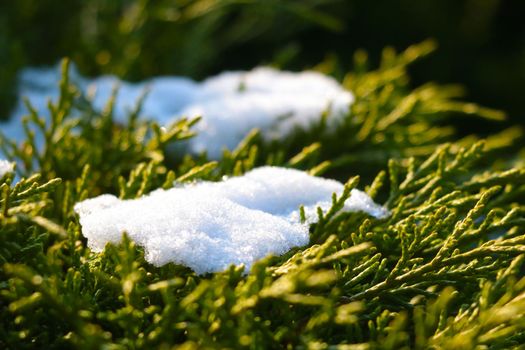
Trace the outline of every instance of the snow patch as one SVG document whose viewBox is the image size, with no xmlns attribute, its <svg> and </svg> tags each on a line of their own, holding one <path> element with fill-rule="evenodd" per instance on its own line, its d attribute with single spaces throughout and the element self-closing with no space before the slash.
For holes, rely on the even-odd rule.
<svg viewBox="0 0 525 350">
<path fill-rule="evenodd" d="M 119 243 L 123 232 L 127 233 L 131 239 L 144 248 L 146 260 L 157 266 L 172 262 L 190 267 L 198 274 L 222 271 L 230 266 L 244 264 L 247 272 L 256 261 L 270 254 L 281 255 L 292 248 L 309 244 L 309 224 L 317 220 L 316 207 L 326 211 L 331 207 L 331 197 L 333 193 L 341 195 L 345 186 L 337 181 L 312 176 L 302 171 L 297 170 L 265 166 L 251 171 L 242 176 L 230 178 L 220 182 L 202 182 L 182 185 L 168 190 L 157 190 L 138 199 L 130 200 L 121 200 L 111 195 L 104 195 L 78 203 L 74 207 L 79 216 L 83 234 L 87 238 L 89 247 L 97 252 L 102 251 L 107 243 Z M 388 211 L 362 192 L 354 189 L 345 203 L 344 211 L 363 211 L 374 217 L 382 218 L 388 215 Z M 299 208 L 303 204 L 308 223 L 300 223 Z"/>
<path fill-rule="evenodd" d="M 322 113 L 326 111 L 332 124 L 348 114 L 350 105 L 353 101 L 353 95 L 341 87 L 335 80 L 319 73 L 311 72 L 294 73 L 278 71 L 270 68 L 258 68 L 248 72 L 226 72 L 202 82 L 193 102 L 180 111 L 180 115 L 189 117 L 202 116 L 204 120 L 196 125 L 197 136 L 190 141 L 190 148 L 193 153 L 207 152 L 210 157 L 216 159 L 220 157 L 223 148 L 233 149 L 246 135 L 252 128 L 259 128 L 266 141 L 284 137 L 298 127 L 306 128 L 320 119 Z"/>
<path fill-rule="evenodd" d="M 226 72 L 199 83 L 183 77 L 160 77 L 137 83 L 124 82 L 114 76 L 103 76 L 93 79 L 83 78 L 73 67 L 70 74 L 70 80 L 75 83 L 86 96 L 91 96 L 94 108 L 99 111 L 103 110 L 114 88 L 118 87 L 113 115 L 117 121 L 122 122 L 144 92 L 148 91 L 142 107 L 141 117 L 154 119 L 164 126 L 183 117 L 201 116 L 202 120 L 196 126 L 197 136 L 188 141 L 189 151 L 193 153 L 208 152 L 209 158 L 220 158 L 223 148 L 233 149 L 246 135 L 252 128 L 259 128 L 263 137 L 268 140 L 279 138 L 287 135 L 296 127 L 306 127 L 318 120 L 323 112 L 327 111 L 330 123 L 334 123 L 349 112 L 349 107 L 353 100 L 353 95 L 341 87 L 334 79 L 315 72 L 303 72 L 299 73 L 285 72 L 269 68 L 257 68 L 251 71 Z M 29 68 L 22 71 L 19 77 L 19 96 L 28 98 L 41 117 L 49 118 L 48 101 L 57 101 L 59 94 L 58 86 L 60 77 L 59 66 L 48 69 Z M 12 114 L 10 122 L 0 125 L 3 132 L 12 139 L 18 140 L 23 139 L 22 116 L 28 113 L 27 108 L 20 100 Z"/>
</svg>

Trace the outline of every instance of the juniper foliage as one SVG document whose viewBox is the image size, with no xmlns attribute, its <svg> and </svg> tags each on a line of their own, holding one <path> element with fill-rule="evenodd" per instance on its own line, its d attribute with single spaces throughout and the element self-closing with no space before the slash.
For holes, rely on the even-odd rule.
<svg viewBox="0 0 525 350">
<path fill-rule="evenodd" d="M 182 120 L 164 129 L 152 122 L 139 119 L 140 101 L 124 126 L 112 120 L 112 99 L 104 112 L 98 114 L 68 80 L 66 61 L 59 102 L 50 105 L 51 119 L 48 124 L 33 111 L 25 121 L 27 139 L 18 144 L 3 136 L 1 146 L 10 159 L 17 161 L 17 179 L 13 173 L 1 178 L 0 249 L 0 347 L 8 349 L 53 348 L 109 349 L 136 348 L 215 348 L 390 349 L 409 348 L 460 349 L 513 348 L 525 344 L 525 279 L 523 273 L 525 254 L 525 170 L 522 156 L 516 149 L 522 141 L 520 129 L 515 128 L 481 141 L 473 136 L 452 143 L 454 130 L 446 125 L 448 119 L 460 113 L 499 119 L 500 113 L 457 101 L 458 88 L 427 85 L 411 91 L 407 82 L 406 65 L 433 48 L 428 42 L 397 55 L 386 49 L 380 69 L 366 72 L 363 52 L 356 55 L 356 69 L 343 82 L 357 94 L 350 115 L 336 129 L 327 129 L 325 120 L 278 143 L 264 144 L 254 130 L 234 151 L 225 151 L 220 161 L 209 161 L 205 156 L 181 155 L 185 139 L 192 136 L 191 126 L 199 120 Z M 359 213 L 341 213 L 342 204 L 359 182 L 358 176 L 351 176 L 340 199 L 334 196 L 332 208 L 311 227 L 310 245 L 294 249 L 283 256 L 263 258 L 246 276 L 241 265 L 220 273 L 197 276 L 190 269 L 172 264 L 156 268 L 144 261 L 143 250 L 124 235 L 119 245 L 108 245 L 102 254 L 90 252 L 72 208 L 76 202 L 107 191 L 133 199 L 154 189 L 196 179 L 217 180 L 223 176 L 241 174 L 262 163 L 307 169 L 314 174 L 328 173 L 337 176 L 361 175 L 367 192 L 391 210 L 389 218 L 378 220 Z"/>
</svg>

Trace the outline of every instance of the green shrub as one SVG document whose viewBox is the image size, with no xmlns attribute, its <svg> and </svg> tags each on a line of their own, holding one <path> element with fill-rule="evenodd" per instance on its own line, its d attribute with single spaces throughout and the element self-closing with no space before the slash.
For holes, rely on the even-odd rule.
<svg viewBox="0 0 525 350">
<path fill-rule="evenodd" d="M 355 92 L 356 101 L 343 124 L 334 131 L 327 130 L 323 119 L 309 130 L 300 130 L 283 142 L 264 144 L 254 130 L 234 151 L 225 151 L 220 161 L 210 161 L 204 156 L 180 155 L 171 145 L 192 136 L 191 126 L 199 120 L 177 122 L 164 130 L 151 121 L 140 121 L 133 112 L 125 126 L 113 122 L 111 100 L 103 113 L 96 113 L 68 81 L 66 62 L 59 101 L 51 107 L 51 121 L 46 124 L 35 112 L 26 117 L 27 139 L 19 144 L 1 137 L 3 151 L 17 163 L 17 180 L 12 173 L 1 180 L 0 247 L 0 347 L 11 349 L 40 348 L 168 348 L 179 343 L 188 348 L 303 348 L 314 349 L 475 348 L 512 348 L 525 342 L 525 280 L 522 275 L 525 249 L 525 170 L 519 148 L 522 141 L 520 129 L 511 129 L 482 141 L 472 136 L 452 143 L 454 130 L 446 125 L 458 112 L 500 120 L 501 113 L 457 101 L 457 88 L 429 85 L 410 91 L 405 66 L 433 48 L 426 42 L 397 56 L 386 50 L 380 69 L 367 73 L 363 54 L 356 55 L 356 71 L 346 77 L 344 84 Z M 132 199 L 159 187 L 172 187 L 174 181 L 217 180 L 224 175 L 236 175 L 262 164 L 284 165 L 348 179 L 348 187 L 357 186 L 359 174 L 369 194 L 392 210 L 389 218 L 377 221 L 359 213 L 339 213 L 341 199 L 311 227 L 310 244 L 278 257 L 269 257 L 256 264 L 247 276 L 239 266 L 224 272 L 198 276 L 186 267 L 170 264 L 157 268 L 145 262 L 142 249 L 124 235 L 120 245 L 109 245 L 100 255 L 89 251 L 72 207 L 76 202 L 108 191 Z M 34 128 L 44 139 L 43 147 L 36 147 Z"/>
</svg>

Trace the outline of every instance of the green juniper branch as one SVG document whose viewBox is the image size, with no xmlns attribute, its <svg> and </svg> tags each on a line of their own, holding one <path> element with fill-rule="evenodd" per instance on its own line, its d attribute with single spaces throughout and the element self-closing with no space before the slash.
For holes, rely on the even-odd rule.
<svg viewBox="0 0 525 350">
<path fill-rule="evenodd" d="M 11 174 L 1 179 L 0 268 L 0 346 L 4 348 L 156 348 L 182 344 L 187 348 L 277 348 L 340 349 L 447 348 L 510 348 L 525 344 L 525 282 L 522 271 L 525 253 L 525 182 L 522 155 L 511 153 L 522 132 L 515 128 L 480 142 L 474 137 L 452 142 L 452 130 L 441 125 L 452 111 L 498 119 L 502 114 L 457 101 L 458 88 L 427 85 L 411 91 L 407 85 L 406 64 L 432 50 L 432 43 L 423 43 L 398 56 L 386 49 L 380 70 L 369 72 L 358 69 L 344 81 L 357 95 L 350 115 L 333 131 L 323 121 L 307 130 L 300 130 L 278 144 L 265 143 L 254 129 L 235 150 L 225 150 L 221 159 L 212 162 L 204 155 L 173 155 L 171 145 L 193 136 L 192 126 L 199 121 L 182 119 L 164 130 L 153 122 L 138 119 L 140 103 L 123 126 L 112 119 L 112 101 L 100 114 L 68 83 L 66 62 L 59 101 L 50 105 L 52 119 L 46 124 L 33 110 L 25 121 L 27 139 L 18 145 L 2 136 L 0 145 L 7 156 L 17 162 L 17 179 Z M 106 192 L 132 199 L 159 188 L 169 188 L 182 181 L 219 180 L 265 164 L 282 165 L 349 179 L 341 196 L 334 196 L 331 210 L 320 214 L 318 223 L 311 226 L 311 244 L 259 261 L 246 276 L 242 266 L 200 277 L 186 267 L 170 263 L 158 268 L 145 262 L 143 249 L 124 235 L 120 244 L 107 246 L 100 254 L 88 249 L 72 206 L 78 201 Z M 374 200 L 385 202 L 392 215 L 379 221 L 362 213 L 341 213 L 344 202 L 359 179 Z M 43 147 L 39 147 L 36 131 L 43 135 Z M 363 65 L 363 54 L 357 54 L 356 63 Z"/>
</svg>

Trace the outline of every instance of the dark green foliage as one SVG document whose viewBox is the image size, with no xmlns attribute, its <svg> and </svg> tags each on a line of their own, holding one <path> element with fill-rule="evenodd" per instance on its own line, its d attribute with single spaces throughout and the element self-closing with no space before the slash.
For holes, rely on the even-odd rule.
<svg viewBox="0 0 525 350">
<path fill-rule="evenodd" d="M 60 102 L 51 106 L 52 120 L 47 126 L 34 113 L 27 118 L 28 140 L 18 145 L 2 139 L 2 146 L 16 163 L 20 180 L 15 183 L 12 174 L 2 179 L 0 225 L 0 347 L 10 349 L 49 348 L 167 348 L 182 344 L 187 348 L 420 349 L 513 348 L 525 343 L 525 280 L 522 275 L 525 250 L 525 170 L 522 156 L 515 149 L 522 135 L 517 128 L 481 141 L 473 137 L 449 143 L 454 130 L 446 126 L 451 114 L 459 112 L 498 119 L 501 114 L 455 100 L 457 90 L 430 85 L 412 91 L 408 88 L 405 65 L 432 48 L 426 43 L 397 56 L 386 50 L 380 69 L 369 73 L 359 69 L 345 79 L 345 85 L 355 90 L 356 102 L 342 125 L 330 131 L 322 121 L 308 130 L 301 130 L 280 144 L 263 144 L 254 130 L 234 151 L 225 151 L 220 161 L 210 162 L 205 155 L 192 157 L 171 146 L 191 136 L 192 121 L 184 120 L 162 131 L 155 123 L 139 121 L 133 112 L 125 126 L 113 123 L 110 102 L 105 113 L 95 113 L 63 75 Z M 108 245 L 101 255 L 89 251 L 72 207 L 76 202 L 103 192 L 117 193 L 123 198 L 133 198 L 160 187 L 170 188 L 175 181 L 218 180 L 224 175 L 237 175 L 264 163 L 303 168 L 317 175 L 325 171 L 340 176 L 362 175 L 362 186 L 378 201 L 386 203 L 392 215 L 379 221 L 360 213 L 339 213 L 343 202 L 360 179 L 353 177 L 348 180 L 345 191 L 311 229 L 311 242 L 282 256 L 263 259 L 245 276 L 242 267 L 232 267 L 226 272 L 197 276 L 186 267 L 169 264 L 159 268 L 147 264 L 142 250 L 124 235 L 119 246 Z M 45 145 L 38 150 L 30 130 L 37 128 L 44 135 Z M 78 105 L 78 115 L 72 115 L 72 105 Z M 359 53 L 356 62 L 365 62 Z"/>
<path fill-rule="evenodd" d="M 227 69 L 248 69 L 263 63 L 296 70 L 312 67 L 325 59 L 340 75 L 352 68 L 352 53 L 359 48 L 367 48 L 374 62 L 378 62 L 383 47 L 388 45 L 400 50 L 415 42 L 435 38 L 441 50 L 423 63 L 412 68 L 416 85 L 430 81 L 445 83 L 461 83 L 467 87 L 471 99 L 486 105 L 505 109 L 515 122 L 523 121 L 525 110 L 520 93 L 525 77 L 524 22 L 521 15 L 525 8 L 520 0 L 428 0 L 424 1 L 312 0 L 88 0 L 5 0 L 0 3 L 0 119 L 6 119 L 16 93 L 14 85 L 18 70 L 27 66 L 53 65 L 64 56 L 71 57 L 85 76 L 93 76 L 108 73 L 130 80 L 143 80 L 153 76 L 175 74 L 200 79 Z M 490 131 L 498 125 L 486 123 L 471 124 L 467 121 L 459 119 L 466 131 Z"/>
</svg>

